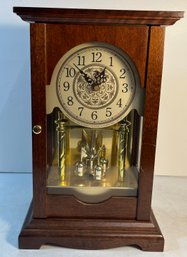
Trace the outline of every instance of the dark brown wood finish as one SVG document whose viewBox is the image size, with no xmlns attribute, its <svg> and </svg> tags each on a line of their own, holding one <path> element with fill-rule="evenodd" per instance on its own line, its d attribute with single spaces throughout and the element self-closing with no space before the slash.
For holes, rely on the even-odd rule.
<svg viewBox="0 0 187 257">
<path fill-rule="evenodd" d="M 183 12 L 179 11 L 139 11 L 127 10 L 129 11 L 123 10 L 111 10 L 77 9 L 66 9 L 48 8 L 44 8 L 14 7 L 14 12 L 18 14 L 23 20 L 28 22 L 51 23 L 61 23 L 88 24 L 122 24 L 141 25 L 139 24 L 146 25 L 172 25 L 178 20 L 183 17 Z"/>
<path fill-rule="evenodd" d="M 85 218 L 81 219 L 71 218 L 66 219 L 62 218 L 33 219 L 32 214 L 32 206 L 28 213 L 22 232 L 19 237 L 19 247 L 23 249 L 38 249 L 44 244 L 48 244 L 59 245 L 64 247 L 84 249 L 105 249 L 129 245 L 132 246 L 136 246 L 145 251 L 163 251 L 164 240 L 162 236 L 158 225 L 152 212 L 151 211 L 150 220 L 145 222 L 141 221 L 120 219 L 91 219 Z"/>
<path fill-rule="evenodd" d="M 149 43 L 148 54 L 146 90 L 146 97 L 144 114 L 143 135 L 142 145 L 141 160 L 141 169 L 139 179 L 139 189 L 137 215 L 137 220 L 148 220 L 150 216 L 151 204 L 152 187 L 153 183 L 154 165 L 155 158 L 156 142 L 157 130 L 160 93 L 162 73 L 163 54 L 164 48 L 164 40 L 165 28 L 161 27 L 150 27 L 150 39 Z"/>
<path fill-rule="evenodd" d="M 184 16 L 182 12 L 144 11 L 92 10 L 37 8 L 14 7 L 14 11 L 25 21 L 32 22 L 31 27 L 31 59 L 32 81 L 32 109 L 33 125 L 38 124 L 42 126 L 42 133 L 38 135 L 33 135 L 33 205 L 29 212 L 19 238 L 19 248 L 38 248 L 45 243 L 85 249 L 101 249 L 129 245 L 138 245 L 142 250 L 162 251 L 164 240 L 156 221 L 151 211 L 151 200 L 158 117 L 159 100 L 162 69 L 164 34 L 164 29 L 161 25 L 171 25 Z M 45 87 L 50 84 L 51 75 L 56 64 L 63 54 L 76 45 L 90 41 L 101 41 L 113 44 L 127 52 L 134 61 L 138 69 L 141 80 L 141 86 L 146 89 L 146 95 L 144 119 L 143 139 L 138 193 L 138 197 L 114 197 L 98 204 L 86 204 L 79 201 L 72 196 L 47 195 L 47 154 L 47 139 L 49 146 L 53 144 L 47 135 L 47 123 L 45 105 Z"/>
<path fill-rule="evenodd" d="M 103 218 L 132 219 L 130 220 L 136 219 L 137 197 L 112 197 L 109 199 L 100 203 L 90 204 L 82 202 L 75 198 L 74 196 L 48 195 L 47 200 L 47 213 L 48 217 L 53 217 L 86 218 Z"/>
<path fill-rule="evenodd" d="M 69 50 L 77 45 L 87 42 L 96 41 L 104 42 L 112 44 L 120 48 L 126 52 L 134 62 L 136 64 L 141 80 L 141 84 L 143 88 L 145 81 L 146 61 L 147 55 L 147 51 L 149 32 L 149 27 L 145 26 L 125 26 L 101 25 L 103 26 L 95 25 L 78 25 L 56 24 L 46 24 L 46 58 L 47 82 L 49 86 L 52 74 L 52 73 L 57 63 L 62 56 Z M 133 41 L 135 41 L 136 45 L 132 44 Z M 108 30 L 111 33 L 107 33 Z"/>
<path fill-rule="evenodd" d="M 46 139 L 47 135 L 46 113 L 45 106 L 46 105 L 45 86 L 47 81 L 46 72 L 46 64 L 45 66 L 46 57 L 45 53 L 46 49 L 45 34 L 46 28 L 46 24 L 38 24 L 38 26 L 31 24 L 30 30 L 31 38 L 31 64 L 32 102 L 32 122 L 33 126 L 37 125 L 41 125 L 42 129 L 41 133 L 37 135 L 33 134 L 32 141 L 33 170 L 33 201 L 34 217 L 46 217 L 46 184 L 47 176 L 46 167 L 47 161 L 46 157 L 47 141 Z"/>
</svg>

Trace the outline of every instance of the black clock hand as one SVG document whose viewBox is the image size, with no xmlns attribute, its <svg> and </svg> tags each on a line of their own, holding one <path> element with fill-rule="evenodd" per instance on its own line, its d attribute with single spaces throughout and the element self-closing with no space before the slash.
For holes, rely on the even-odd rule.
<svg viewBox="0 0 187 257">
<path fill-rule="evenodd" d="M 79 71 L 87 83 L 93 88 L 94 86 L 92 85 L 95 85 L 95 81 L 91 78 L 87 75 L 89 74 L 87 74 L 83 71 L 75 64 L 73 62 L 73 64 Z"/>
<path fill-rule="evenodd" d="M 107 76 L 105 74 L 106 66 L 101 72 L 95 71 L 95 75 L 94 76 L 96 80 L 96 84 L 97 86 L 102 84 L 102 83 L 106 82 L 107 78 Z"/>
</svg>

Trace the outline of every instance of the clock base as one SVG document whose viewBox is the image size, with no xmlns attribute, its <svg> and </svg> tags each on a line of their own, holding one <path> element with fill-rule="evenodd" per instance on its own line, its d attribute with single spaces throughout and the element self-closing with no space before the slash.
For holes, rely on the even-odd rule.
<svg viewBox="0 0 187 257">
<path fill-rule="evenodd" d="M 164 239 L 152 211 L 150 221 L 123 220 L 105 219 L 77 219 L 55 218 L 32 218 L 32 203 L 29 210 L 24 224 L 19 237 L 19 249 L 38 249 L 45 244 L 62 246 L 67 248 L 88 249 L 103 249 L 127 246 L 135 246 L 145 251 L 163 251 L 164 245 Z"/>
</svg>

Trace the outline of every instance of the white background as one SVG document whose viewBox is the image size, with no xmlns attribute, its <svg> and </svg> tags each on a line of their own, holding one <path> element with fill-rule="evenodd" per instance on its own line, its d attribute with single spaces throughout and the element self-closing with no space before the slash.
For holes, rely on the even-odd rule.
<svg viewBox="0 0 187 257">
<path fill-rule="evenodd" d="M 157 174 L 187 176 L 187 0 L 159 0 L 155 1 L 151 0 L 118 0 L 112 0 L 104 1 L 98 0 L 90 1 L 86 0 L 52 1 L 33 1 L 29 0 L 25 1 L 20 1 L 1 0 L 0 5 L 0 172 L 30 172 L 32 168 L 31 161 L 31 125 L 30 102 L 30 84 L 29 61 L 29 25 L 21 20 L 17 15 L 13 14 L 12 9 L 13 6 L 63 7 L 78 8 L 124 9 L 145 10 L 179 10 L 186 11 L 186 17 L 172 26 L 167 27 L 166 31 L 165 50 L 161 100 L 159 119 L 159 124 L 157 144 L 156 165 L 155 170 Z"/>
</svg>

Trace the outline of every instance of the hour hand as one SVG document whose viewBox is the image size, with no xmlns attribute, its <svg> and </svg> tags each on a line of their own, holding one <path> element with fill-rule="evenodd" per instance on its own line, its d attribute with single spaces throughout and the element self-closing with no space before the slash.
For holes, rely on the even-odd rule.
<svg viewBox="0 0 187 257">
<path fill-rule="evenodd" d="M 107 80 L 107 75 L 105 74 L 106 66 L 101 72 L 95 71 L 95 72 L 94 76 L 96 80 L 96 84 L 98 85 L 102 85 L 101 84 L 106 82 Z"/>
<path fill-rule="evenodd" d="M 73 64 L 79 71 L 83 77 L 86 82 L 91 86 L 95 83 L 93 79 L 88 76 L 88 74 L 83 71 L 75 64 Z"/>
</svg>

